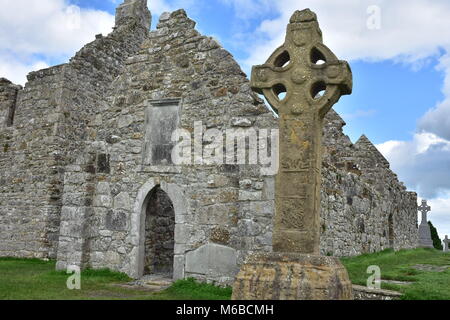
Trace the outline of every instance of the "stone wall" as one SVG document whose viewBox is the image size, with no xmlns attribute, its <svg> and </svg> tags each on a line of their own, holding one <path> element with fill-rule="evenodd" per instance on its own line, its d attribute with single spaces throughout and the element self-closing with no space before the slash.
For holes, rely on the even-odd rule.
<svg viewBox="0 0 450 320">
<path fill-rule="evenodd" d="M 55 257 L 53 249 L 58 237 L 57 233 L 59 209 L 58 196 L 62 180 L 59 174 L 64 161 L 59 157 L 63 140 L 57 136 L 58 124 L 60 115 L 57 110 L 59 98 L 62 90 L 63 66 L 57 66 L 52 68 L 29 74 L 29 80 L 24 89 L 18 92 L 15 114 L 13 125 L 1 131 L 0 135 L 1 145 L 6 146 L 0 156 L 0 219 L 1 237 L 0 254 L 4 256 L 35 257 Z"/>
<path fill-rule="evenodd" d="M 22 89 L 22 87 L 13 84 L 8 80 L 4 78 L 0 78 L 0 129 L 7 127 L 12 125 L 14 118 L 15 110 L 16 108 L 18 91 Z"/>
<path fill-rule="evenodd" d="M 325 118 L 322 190 L 321 225 L 322 230 L 321 239 L 321 253 L 326 255 L 349 256 L 378 251 L 388 248 L 400 249 L 417 247 L 417 194 L 408 191 L 389 168 L 389 163 L 369 140 L 363 135 L 354 145 L 342 131 L 345 123 L 336 112 L 332 111 Z"/>
<path fill-rule="evenodd" d="M 222 283 L 230 283 L 249 253 L 272 251 L 272 223 L 274 208 L 274 178 L 256 164 L 238 165 L 230 157 L 224 164 L 198 163 L 194 156 L 190 164 L 174 165 L 169 157 L 173 144 L 171 134 L 174 129 L 183 129 L 190 135 L 201 135 L 208 130 L 240 129 L 252 139 L 252 134 L 260 129 L 277 129 L 277 120 L 250 88 L 248 79 L 231 55 L 212 38 L 200 35 L 183 10 L 162 14 L 156 29 L 148 33 L 150 15 L 143 0 L 127 0 L 117 11 L 115 31 L 106 37 L 100 36 L 85 47 L 67 64 L 31 73 L 27 85 L 18 94 L 14 127 L 1 130 L 0 143 L 9 147 L 0 154 L 0 238 L 0 256 L 57 257 L 59 270 L 74 263 L 83 267 L 110 268 L 140 278 L 148 266 L 167 260 L 165 253 L 149 254 L 146 232 L 147 212 L 161 213 L 166 206 L 153 206 L 151 196 L 157 190 L 165 191 L 173 207 L 175 223 L 173 239 L 164 236 L 164 247 L 173 246 L 173 273 L 175 278 L 192 277 Z M 322 253 L 344 256 L 376 251 L 389 247 L 407 248 L 416 246 L 416 195 L 407 192 L 376 148 L 364 136 L 354 145 L 342 132 L 343 120 L 332 111 L 325 120 L 322 201 Z M 184 145 L 190 155 L 217 142 L 206 138 L 201 146 L 195 143 Z M 236 142 L 227 141 L 228 146 L 235 150 Z M 161 221 L 165 227 L 172 228 L 171 222 Z M 159 232 L 172 236 L 164 227 Z"/>
<path fill-rule="evenodd" d="M 163 14 L 156 30 L 151 32 L 138 54 L 127 60 L 124 72 L 113 82 L 105 108 L 98 108 L 93 116 L 99 122 L 89 124 L 88 130 L 93 132 L 86 144 L 85 154 L 90 154 L 90 160 L 81 154 L 74 167 L 70 167 L 66 170 L 64 194 L 69 198 L 74 192 L 82 194 L 85 177 L 81 169 L 102 154 L 108 157 L 110 171 L 103 174 L 94 169 L 92 176 L 93 198 L 90 216 L 88 232 L 78 232 L 60 244 L 59 267 L 64 268 L 66 264 L 78 262 L 72 257 L 87 257 L 85 263 L 95 267 L 107 266 L 138 276 L 142 274 L 145 251 L 143 247 L 142 215 L 145 198 L 151 190 L 146 190 L 145 186 L 150 180 L 155 182 L 153 187 L 160 185 L 174 203 L 176 217 L 174 270 L 176 277 L 193 276 L 219 280 L 232 280 L 236 263 L 232 272 L 219 272 L 214 268 L 207 269 L 215 274 L 202 274 L 202 266 L 191 261 L 187 253 L 198 250 L 202 251 L 206 245 L 213 245 L 219 256 L 224 252 L 231 255 L 231 260 L 243 260 L 248 250 L 270 250 L 270 233 L 268 229 L 271 222 L 273 195 L 264 191 L 270 189 L 270 178 L 267 188 L 258 166 L 217 165 L 200 165 L 170 166 L 148 160 L 148 150 L 152 150 L 150 145 L 161 145 L 165 130 L 164 125 L 147 139 L 146 123 L 161 123 L 162 119 L 154 121 L 153 117 L 160 116 L 166 118 L 167 112 L 154 112 L 153 108 L 180 108 L 177 127 L 194 132 L 194 121 L 202 121 L 200 127 L 221 129 L 245 126 L 245 128 L 260 126 L 266 128 L 274 124 L 273 118 L 260 100 L 252 94 L 246 77 L 230 54 L 223 49 L 213 39 L 200 35 L 194 28 L 195 24 L 182 9 L 171 14 Z M 111 230 L 105 223 L 105 218 L 110 210 L 116 215 L 120 212 L 124 213 L 123 230 Z M 74 224 L 72 218 L 79 209 L 66 203 L 62 209 L 63 220 L 61 226 Z M 251 216 L 249 209 L 256 205 L 261 205 L 262 210 L 258 218 Z M 72 246 L 73 238 L 86 238 L 81 242 L 89 245 Z M 251 204 L 251 200 L 261 200 L 260 204 Z M 174 196 L 170 188 L 179 190 Z M 185 272 L 185 265 L 189 265 L 189 272 Z M 226 267 L 229 263 L 222 263 L 220 267 Z M 180 210 L 175 209 L 181 201 Z M 65 251 L 66 246 L 70 246 L 70 250 Z"/>
<path fill-rule="evenodd" d="M 30 73 L 24 89 L 18 92 L 14 121 L 12 127 L 4 129 L 0 132 L 0 144 L 4 146 L 0 158 L 0 235 L 2 242 L 0 246 L 0 254 L 4 256 L 39 257 L 55 257 L 58 243 L 62 201 L 63 179 L 66 165 L 73 162 L 73 155 L 77 155 L 84 141 L 90 133 L 86 130 L 88 123 L 97 121 L 92 116 L 95 109 L 101 108 L 104 103 L 103 95 L 109 85 L 118 74 L 123 66 L 123 61 L 137 50 L 148 32 L 148 22 L 144 25 L 139 24 L 140 20 L 122 19 L 108 38 L 98 35 L 96 40 L 82 48 L 69 63 Z M 145 2 L 140 0 L 136 2 L 144 6 Z M 78 195 L 71 195 L 72 199 Z"/>
</svg>

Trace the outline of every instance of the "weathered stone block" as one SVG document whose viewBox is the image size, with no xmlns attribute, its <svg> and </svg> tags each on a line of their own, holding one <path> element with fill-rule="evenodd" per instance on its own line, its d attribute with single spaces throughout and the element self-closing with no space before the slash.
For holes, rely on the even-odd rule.
<svg viewBox="0 0 450 320">
<path fill-rule="evenodd" d="M 93 204 L 94 207 L 103 207 L 107 208 L 111 207 L 112 203 L 112 200 L 110 196 L 108 195 L 98 195 L 94 197 Z"/>
<path fill-rule="evenodd" d="M 105 182 L 100 182 L 97 184 L 97 188 L 96 190 L 97 194 L 104 195 L 110 195 L 111 191 L 109 183 Z"/>
<path fill-rule="evenodd" d="M 290 253 L 268 253 L 250 256 L 237 276 L 236 281 L 233 287 L 233 300 L 352 300 L 352 285 L 348 277 L 347 271 L 337 258 L 331 257 L 309 255 Z"/>
<path fill-rule="evenodd" d="M 116 231 L 125 231 L 127 228 L 127 213 L 123 211 L 119 210 L 111 210 L 107 213 L 105 222 L 107 230 Z"/>
<path fill-rule="evenodd" d="M 212 276 L 216 276 L 227 275 L 237 273 L 238 270 L 236 262 L 236 250 L 230 247 L 224 246 L 222 245 L 209 243 L 201 247 L 194 251 L 188 252 L 186 255 L 186 267 L 185 272 L 188 274 L 196 274 Z"/>
<path fill-rule="evenodd" d="M 250 120 L 246 118 L 233 118 L 232 121 L 232 126 L 235 127 L 251 127 L 253 124 L 254 123 Z"/>
<path fill-rule="evenodd" d="M 275 178 L 273 177 L 269 177 L 265 179 L 264 186 L 264 199 L 267 200 L 274 200 L 275 198 Z"/>
<path fill-rule="evenodd" d="M 244 180 L 239 181 L 239 185 L 241 189 L 250 189 L 252 186 L 252 180 L 248 179 L 244 179 Z"/>
<path fill-rule="evenodd" d="M 239 201 L 257 201 L 262 199 L 262 192 L 258 191 L 248 191 L 240 190 L 239 193 Z"/>
<path fill-rule="evenodd" d="M 129 193 L 125 192 L 120 192 L 115 198 L 114 196 L 113 206 L 114 208 L 119 209 L 125 209 L 129 210 L 131 207 L 131 202 L 130 198 Z"/>
<path fill-rule="evenodd" d="M 176 224 L 175 229 L 175 243 L 180 244 L 186 244 L 189 238 L 189 234 L 190 228 L 188 225 L 184 224 Z"/>
<path fill-rule="evenodd" d="M 185 256 L 183 255 L 175 255 L 174 257 L 174 261 L 173 276 L 174 280 L 184 279 L 185 275 Z"/>
</svg>

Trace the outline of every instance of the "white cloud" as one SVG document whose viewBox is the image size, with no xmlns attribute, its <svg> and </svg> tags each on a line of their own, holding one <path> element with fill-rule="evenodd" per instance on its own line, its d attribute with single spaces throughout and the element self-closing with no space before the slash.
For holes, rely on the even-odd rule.
<svg viewBox="0 0 450 320">
<path fill-rule="evenodd" d="M 445 138 L 450 139 L 450 96 L 443 101 L 434 108 L 428 111 L 419 121 L 419 128 L 425 131 L 433 132 Z"/>
<path fill-rule="evenodd" d="M 437 69 L 443 70 L 446 76 L 444 81 L 443 90 L 445 97 L 444 101 L 437 104 L 436 107 L 428 111 L 419 121 L 419 130 L 427 131 L 428 132 L 432 132 L 449 140 L 450 140 L 450 52 L 440 57 L 440 63 Z"/>
<path fill-rule="evenodd" d="M 264 62 L 273 50 L 284 42 L 285 29 L 290 17 L 295 10 L 309 8 L 318 14 L 319 22 L 324 33 L 324 41 L 340 58 L 348 60 L 364 59 L 371 60 L 396 59 L 403 62 L 412 63 L 420 59 L 439 54 L 439 50 L 444 47 L 450 47 L 450 3 L 446 0 L 436 0 L 432 2 L 421 0 L 410 0 L 407 4 L 401 0 L 368 0 L 356 1 L 304 0 L 300 2 L 295 0 L 274 1 L 274 9 L 279 12 L 279 17 L 271 20 L 264 20 L 257 31 L 267 36 L 253 47 L 247 63 L 260 64 Z M 378 5 L 381 10 L 381 30 L 370 30 L 367 26 L 367 22 L 370 16 L 366 10 L 372 5 Z M 254 9 L 264 5 L 265 0 L 253 0 Z M 228 2 L 241 3 L 249 7 L 248 0 L 222 0 Z"/>
<path fill-rule="evenodd" d="M 431 133 L 416 133 L 412 141 L 389 141 L 376 146 L 380 151 L 389 161 L 394 172 L 398 174 L 400 179 L 404 181 L 409 188 L 417 191 L 422 196 L 430 198 L 435 198 L 440 197 L 444 194 L 450 193 L 450 141 L 441 138 Z"/>
<path fill-rule="evenodd" d="M 106 34 L 110 32 L 114 24 L 114 17 L 107 12 L 96 10 L 79 8 L 78 6 L 70 5 L 65 0 L 0 0 L 2 9 L 0 13 L 0 76 L 14 79 L 14 81 L 23 80 L 28 72 L 27 68 L 33 68 L 42 66 L 52 59 L 65 60 L 87 43 L 95 39 L 95 34 L 101 33 Z M 18 56 L 12 60 L 11 56 Z"/>
<path fill-rule="evenodd" d="M 26 81 L 26 76 L 29 72 L 34 71 L 40 70 L 49 67 L 45 61 L 36 60 L 32 61 L 20 60 L 16 57 L 5 54 L 0 54 L 0 77 L 5 77 L 14 83 L 23 85 Z"/>
<path fill-rule="evenodd" d="M 57 54 L 72 54 L 87 42 L 92 41 L 97 33 L 109 33 L 114 24 L 114 17 L 106 12 L 88 9 L 82 9 L 73 5 L 68 5 L 64 0 L 2 0 L 2 11 L 0 11 L 0 45 L 2 49 L 12 50 L 23 53 Z"/>
</svg>

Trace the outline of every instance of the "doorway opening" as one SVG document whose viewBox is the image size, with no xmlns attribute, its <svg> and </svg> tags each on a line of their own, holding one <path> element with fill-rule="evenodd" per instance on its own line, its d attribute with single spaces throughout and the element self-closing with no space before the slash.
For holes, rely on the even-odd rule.
<svg viewBox="0 0 450 320">
<path fill-rule="evenodd" d="M 144 275 L 152 275 L 156 274 L 173 278 L 174 251 L 175 213 L 173 204 L 167 193 L 158 185 L 149 192 L 148 199 L 145 211 L 145 239 L 144 246 L 145 250 L 144 261 Z"/>
</svg>

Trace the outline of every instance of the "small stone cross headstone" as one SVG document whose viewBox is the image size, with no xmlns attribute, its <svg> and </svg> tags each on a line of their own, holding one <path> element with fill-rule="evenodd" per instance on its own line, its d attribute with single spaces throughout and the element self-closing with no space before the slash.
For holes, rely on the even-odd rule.
<svg viewBox="0 0 450 320">
<path fill-rule="evenodd" d="M 433 242 L 431 238 L 431 233 L 427 218 L 427 214 L 431 211 L 431 207 L 427 204 L 427 200 L 422 200 L 422 202 L 420 206 L 418 206 L 418 212 L 419 210 L 422 214 L 421 222 L 419 226 L 419 247 L 432 248 L 434 247 Z"/>
<path fill-rule="evenodd" d="M 447 235 L 446 234 L 444 241 L 443 239 L 444 247 L 444 252 L 448 252 L 449 250 L 449 244 L 450 240 L 449 240 Z"/>
</svg>

